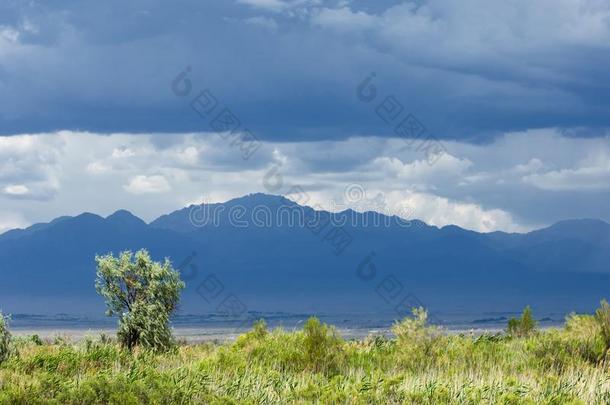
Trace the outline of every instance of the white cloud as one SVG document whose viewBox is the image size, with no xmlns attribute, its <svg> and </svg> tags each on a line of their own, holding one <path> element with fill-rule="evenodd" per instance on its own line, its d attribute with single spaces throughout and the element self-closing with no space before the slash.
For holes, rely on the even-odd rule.
<svg viewBox="0 0 610 405">
<path fill-rule="evenodd" d="M 312 7 L 316 7 L 321 6 L 322 0 L 237 0 L 237 3 L 243 4 L 253 8 L 275 13 L 283 12 L 293 17 L 295 14 L 302 15 L 308 15 L 308 10 Z"/>
<path fill-rule="evenodd" d="M 544 190 L 559 191 L 597 191 L 610 190 L 610 148 L 598 147 L 599 148 L 589 150 L 587 154 L 571 167 L 564 167 L 559 169 L 542 172 L 542 164 L 535 161 L 535 168 L 534 173 L 528 174 L 523 177 L 524 182 Z"/>
<path fill-rule="evenodd" d="M 111 169 L 109 166 L 102 162 L 96 161 L 98 162 L 93 162 L 89 163 L 86 167 L 86 171 L 89 173 L 96 175 L 108 173 Z"/>
<path fill-rule="evenodd" d="M 163 175 L 153 175 L 149 176 L 143 175 L 138 175 L 131 179 L 129 183 L 124 186 L 125 190 L 133 194 L 163 193 L 171 190 L 171 186 Z"/>
<path fill-rule="evenodd" d="M 0 25 L 0 41 L 6 41 L 10 43 L 17 43 L 19 39 L 19 31 L 16 30 L 10 27 Z"/>
<path fill-rule="evenodd" d="M 60 183 L 60 166 L 65 144 L 61 136 L 57 135 L 51 137 L 40 135 L 20 135 L 8 137 L 0 137 L 0 186 L 1 194 L 8 198 L 19 199 L 23 204 L 23 200 L 48 200 L 58 190 Z"/>
<path fill-rule="evenodd" d="M 280 0 L 238 0 L 238 3 L 244 4 L 252 7 L 266 10 L 276 12 L 282 11 L 284 9 L 288 6 L 284 1 Z"/>
<path fill-rule="evenodd" d="M 322 8 L 311 19 L 313 24 L 335 30 L 358 32 L 365 30 L 371 35 L 369 39 L 382 42 L 393 51 L 415 51 L 439 62 L 461 64 L 465 62 L 478 63 L 482 56 L 496 56 L 489 59 L 488 63 L 499 63 L 502 57 L 518 54 L 524 55 L 536 52 L 551 52 L 553 46 L 565 46 L 582 45 L 607 47 L 610 36 L 610 26 L 607 22 L 610 17 L 610 4 L 596 0 L 544 0 L 536 2 L 521 0 L 508 3 L 493 3 L 483 0 L 466 0 L 458 1 L 430 0 L 419 4 L 409 1 L 401 2 L 377 14 L 360 11 L 348 6 L 336 8 L 328 7 Z M 454 52 L 461 47 L 463 52 L 438 53 L 439 48 Z M 434 51 L 426 49 L 431 42 L 435 44 Z M 512 65 L 521 61 L 512 61 Z"/>
<path fill-rule="evenodd" d="M 29 188 L 26 186 L 22 184 L 18 184 L 14 185 L 12 184 L 5 187 L 4 187 L 3 191 L 7 194 L 16 196 L 20 196 L 25 195 L 29 193 Z"/>
<path fill-rule="evenodd" d="M 522 180 L 526 183 L 545 190 L 560 191 L 591 191 L 610 190 L 610 165 L 603 167 L 584 167 L 572 169 L 565 169 L 538 174 L 533 174 L 525 176 Z"/>
<path fill-rule="evenodd" d="M 29 135 L 0 138 L 0 200 L 4 210 L 18 213 L 30 223 L 47 221 L 61 215 L 75 215 L 85 211 L 107 215 L 121 208 L 128 209 L 148 221 L 196 201 L 220 202 L 254 192 L 286 194 L 297 184 L 311 195 L 311 200 L 331 209 L 331 202 L 341 203 L 346 185 L 357 184 L 366 190 L 372 209 L 385 207 L 398 215 L 407 208 L 409 218 L 418 218 L 435 225 L 455 224 L 480 231 L 503 230 L 522 230 L 572 217 L 599 217 L 610 221 L 610 213 L 600 208 L 605 197 L 610 201 L 609 178 L 610 137 L 579 139 L 560 136 L 556 130 L 544 130 L 514 134 L 485 145 L 444 141 L 447 153 L 431 166 L 421 152 L 405 149 L 403 140 L 372 137 L 357 137 L 339 141 L 291 142 L 267 142 L 247 161 L 243 160 L 239 150 L 215 134 L 138 135 L 122 134 L 99 135 L 66 131 L 42 135 Z M 579 192 L 578 198 L 555 198 L 556 191 Z"/>
<path fill-rule="evenodd" d="M 429 224 L 438 226 L 453 225 L 482 232 L 489 232 L 499 230 L 503 230 L 509 232 L 522 232 L 531 230 L 531 227 L 524 226 L 517 223 L 510 213 L 500 209 L 484 209 L 480 204 L 455 201 L 434 195 L 422 193 L 407 193 L 399 202 L 411 208 L 412 218 L 420 219 Z"/>
<path fill-rule="evenodd" d="M 199 162 L 200 158 L 200 150 L 195 146 L 188 146 L 184 149 L 176 151 L 176 156 L 179 161 L 187 165 L 191 165 L 191 166 L 195 165 Z"/>
<path fill-rule="evenodd" d="M 354 12 L 349 7 L 343 7 L 335 9 L 326 8 L 322 9 L 311 18 L 311 23 L 318 26 L 327 27 L 339 31 L 361 30 L 374 27 L 378 23 L 379 19 L 375 16 L 359 11 Z"/>
<path fill-rule="evenodd" d="M 270 30 L 273 31 L 277 30 L 278 26 L 277 22 L 272 18 L 267 17 L 263 16 L 254 16 L 256 17 L 251 17 L 244 19 L 245 22 L 249 24 L 265 28 Z"/>
<path fill-rule="evenodd" d="M 541 160 L 536 158 L 532 158 L 532 159 L 527 162 L 528 163 L 520 164 L 516 165 L 513 170 L 518 173 L 529 173 L 536 172 L 542 169 L 543 169 L 544 165 L 542 161 Z"/>
<path fill-rule="evenodd" d="M 329 192 L 313 192 L 310 204 L 335 212 L 342 211 L 349 208 L 359 212 L 370 211 L 375 211 L 390 215 L 395 215 L 407 220 L 422 220 L 428 224 L 440 227 L 448 225 L 454 225 L 481 232 L 489 232 L 500 230 L 511 232 L 523 232 L 533 229 L 533 227 L 519 224 L 510 213 L 500 209 L 485 209 L 480 204 L 449 199 L 432 194 L 415 190 L 404 190 L 406 191 L 379 189 L 374 185 L 352 184 L 344 188 L 342 196 Z"/>
<path fill-rule="evenodd" d="M 425 159 L 416 160 L 411 162 L 404 163 L 401 159 L 392 157 L 383 157 L 375 158 L 372 163 L 371 168 L 388 176 L 394 176 L 404 180 L 430 184 L 434 184 L 436 180 L 459 177 L 463 175 L 473 164 L 469 159 L 459 159 L 449 154 L 445 153 L 432 165 L 428 163 Z"/>
<path fill-rule="evenodd" d="M 127 158 L 135 156 L 135 152 L 130 149 L 131 148 L 125 147 L 120 147 L 118 148 L 114 148 L 112 152 L 112 157 L 115 158 Z"/>
</svg>

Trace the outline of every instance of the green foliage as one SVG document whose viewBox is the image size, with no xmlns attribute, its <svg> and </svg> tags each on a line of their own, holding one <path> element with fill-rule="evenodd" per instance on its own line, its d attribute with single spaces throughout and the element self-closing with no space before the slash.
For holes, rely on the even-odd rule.
<svg viewBox="0 0 610 405">
<path fill-rule="evenodd" d="M 530 338 L 526 344 L 527 350 L 533 354 L 533 357 L 529 359 L 530 367 L 536 367 L 545 370 L 556 370 L 565 371 L 577 367 L 582 363 L 596 364 L 601 352 L 597 341 L 584 341 L 567 334 L 558 331 L 552 330 L 538 336 L 534 339 Z"/>
<path fill-rule="evenodd" d="M 610 306 L 605 299 L 601 301 L 600 306 L 596 311 L 595 315 L 595 319 L 599 327 L 601 336 L 604 346 L 604 355 L 606 355 L 610 349 Z"/>
<path fill-rule="evenodd" d="M 226 350 L 221 350 L 221 357 L 223 365 L 235 369 L 244 367 L 248 364 L 255 364 L 281 372 L 307 371 L 317 373 L 332 374 L 336 372 L 345 359 L 343 341 L 334 328 L 322 323 L 317 318 L 313 317 L 307 320 L 302 331 L 289 334 L 280 329 L 269 332 L 263 320 L 255 323 L 252 330 L 240 336 L 232 347 Z"/>
<path fill-rule="evenodd" d="M 517 337 L 525 337 L 530 335 L 534 333 L 536 329 L 536 322 L 533 317 L 531 307 L 527 306 L 524 310 L 520 318 L 511 318 L 508 323 L 507 332 L 509 335 Z"/>
<path fill-rule="evenodd" d="M 435 357 L 439 354 L 438 345 L 442 336 L 440 329 L 436 326 L 428 325 L 427 319 L 428 315 L 426 309 L 419 307 L 412 310 L 413 316 L 404 318 L 403 320 L 394 324 L 392 330 L 397 339 L 397 346 L 403 360 L 408 364 L 412 366 L 421 365 Z"/>
<path fill-rule="evenodd" d="M 265 320 L 261 319 L 261 320 L 256 321 L 253 326 L 253 328 L 251 332 L 253 336 L 257 339 L 262 339 L 264 338 L 269 334 Z"/>
<path fill-rule="evenodd" d="M 127 351 L 105 338 L 87 338 L 79 342 L 63 341 L 59 344 L 34 345 L 28 337 L 16 346 L 19 353 L 0 365 L 0 404 L 174 404 L 305 404 L 309 403 L 336 404 L 599 404 L 610 403 L 610 368 L 595 359 L 604 349 L 601 329 L 594 315 L 572 315 L 567 318 L 565 328 L 544 330 L 526 337 L 465 334 L 441 334 L 437 328 L 427 325 L 425 311 L 418 309 L 413 317 L 394 325 L 396 338 L 375 336 L 360 340 L 343 341 L 333 328 L 315 319 L 309 320 L 301 331 L 289 332 L 278 329 L 269 330 L 263 322 L 257 322 L 250 331 L 240 336 L 235 343 L 186 345 L 169 352 Z M 425 352 L 427 345 L 429 355 L 416 354 L 417 350 Z"/>
<path fill-rule="evenodd" d="M 5 317 L 0 311 L 0 364 L 2 363 L 9 357 L 11 349 L 10 345 L 11 341 L 11 335 L 8 329 L 8 317 Z"/>
<path fill-rule="evenodd" d="M 236 341 L 235 346 L 241 349 L 255 345 L 260 344 L 269 334 L 265 321 L 261 319 L 254 323 L 252 329 L 246 333 L 239 336 Z"/>
<path fill-rule="evenodd" d="M 332 371 L 336 369 L 341 361 L 342 349 L 342 340 L 334 328 L 325 324 L 320 322 L 318 318 L 314 317 L 310 317 L 306 322 L 303 329 L 304 339 L 303 344 L 305 356 L 305 361 L 308 367 L 316 372 L 323 371 Z"/>
<path fill-rule="evenodd" d="M 427 320 L 427 312 L 423 307 L 412 309 L 413 317 L 407 317 L 393 325 L 392 330 L 398 340 L 398 345 L 409 345 L 414 343 L 418 344 L 422 343 L 423 344 L 432 340 L 438 335 L 438 328 L 428 325 Z"/>
<path fill-rule="evenodd" d="M 147 250 L 140 250 L 134 255 L 130 252 L 122 252 L 117 258 L 112 255 L 102 256 L 96 256 L 97 268 L 96 290 L 105 298 L 108 310 L 107 315 L 119 315 L 119 323 L 117 337 L 120 344 L 130 350 L 138 345 L 144 348 L 159 351 L 165 351 L 173 346 L 173 341 L 169 321 L 171 315 L 176 309 L 179 299 L 180 292 L 185 286 L 181 280 L 178 272 L 174 269 L 167 258 L 164 263 L 153 262 Z"/>
<path fill-rule="evenodd" d="M 39 346 L 44 344 L 44 343 L 40 337 L 36 334 L 35 334 L 31 336 L 30 339 L 32 343 Z"/>
</svg>

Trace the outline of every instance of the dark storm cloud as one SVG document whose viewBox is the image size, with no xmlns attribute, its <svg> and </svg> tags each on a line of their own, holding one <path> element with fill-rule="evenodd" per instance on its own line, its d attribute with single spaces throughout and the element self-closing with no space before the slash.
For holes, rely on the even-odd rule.
<svg viewBox="0 0 610 405">
<path fill-rule="evenodd" d="M 594 0 L 491 3 L 483 0 L 451 1 L 330 1 L 300 0 L 182 1 L 28 2 L 8 0 L 0 4 L 0 133 L 6 134 L 71 129 L 105 132 L 173 132 L 209 130 L 208 124 L 190 110 L 186 100 L 175 97 L 170 90 L 171 80 L 186 66 L 191 65 L 194 89 L 208 88 L 241 118 L 243 125 L 265 140 L 330 140 L 355 135 L 391 136 L 393 127 L 381 121 L 374 111 L 376 103 L 393 94 L 407 112 L 415 114 L 431 132 L 442 138 L 487 141 L 494 134 L 539 127 L 558 127 L 578 136 L 599 136 L 610 123 L 610 94 L 606 68 L 610 63 L 610 4 Z M 374 70 L 378 98 L 368 105 L 356 99 L 356 86 Z"/>
</svg>

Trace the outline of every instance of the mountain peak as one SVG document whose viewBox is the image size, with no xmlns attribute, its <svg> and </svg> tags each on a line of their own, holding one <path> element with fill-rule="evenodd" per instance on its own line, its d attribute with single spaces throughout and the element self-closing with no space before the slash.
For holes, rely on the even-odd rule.
<svg viewBox="0 0 610 405">
<path fill-rule="evenodd" d="M 582 233 L 586 234 L 599 233 L 606 233 L 610 232 L 610 224 L 598 219 L 582 218 L 584 219 L 573 219 L 563 220 L 556 223 L 547 228 L 540 229 L 532 232 L 533 233 L 548 232 L 568 234 L 573 233 Z"/>
<path fill-rule="evenodd" d="M 112 214 L 106 217 L 106 219 L 128 217 L 135 217 L 130 211 L 123 209 L 119 209 Z"/>
<path fill-rule="evenodd" d="M 610 241 L 610 224 L 598 219 L 570 219 L 560 221 L 554 224 L 549 227 L 533 231 L 527 234 L 531 238 L 535 238 L 539 241 L 562 239 L 574 239 L 596 244 L 606 240 Z"/>
<path fill-rule="evenodd" d="M 107 221 L 125 224 L 141 225 L 145 225 L 144 221 L 130 212 L 126 210 L 121 209 L 106 217 Z"/>
<path fill-rule="evenodd" d="M 563 227 L 570 226 L 589 227 L 593 226 L 598 227 L 610 227 L 610 224 L 604 221 L 599 219 L 585 218 L 579 219 L 570 219 L 559 221 L 550 227 Z"/>
<path fill-rule="evenodd" d="M 273 206 L 282 205 L 292 205 L 297 204 L 292 201 L 281 195 L 268 194 L 264 193 L 256 192 L 258 193 L 253 193 L 240 197 L 235 198 L 227 201 L 224 204 L 231 206 L 232 205 L 243 205 L 247 207 L 253 207 L 257 205 Z"/>
</svg>

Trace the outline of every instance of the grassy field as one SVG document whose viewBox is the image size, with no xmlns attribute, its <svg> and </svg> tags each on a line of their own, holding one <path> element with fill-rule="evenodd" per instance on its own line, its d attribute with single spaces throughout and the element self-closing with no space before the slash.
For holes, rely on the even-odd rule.
<svg viewBox="0 0 610 405">
<path fill-rule="evenodd" d="M 362 341 L 344 341 L 333 329 L 312 318 L 301 331 L 268 330 L 262 322 L 232 343 L 218 344 L 180 345 L 168 353 L 157 354 L 138 350 L 126 351 L 104 336 L 73 343 L 63 341 L 43 342 L 35 337 L 12 339 L 12 354 L 0 366 L 0 403 L 13 404 L 61 403 L 72 404 L 105 403 L 127 404 L 152 403 L 163 404 L 212 403 L 279 403 L 368 404 L 374 403 L 459 404 L 499 403 L 504 404 L 610 404 L 610 362 L 606 362 L 606 344 L 603 329 L 594 316 L 569 316 L 564 328 L 536 332 L 520 337 L 504 335 L 450 335 L 437 328 L 425 325 L 423 317 L 408 319 L 394 327 L 395 339 L 372 337 Z"/>
</svg>

